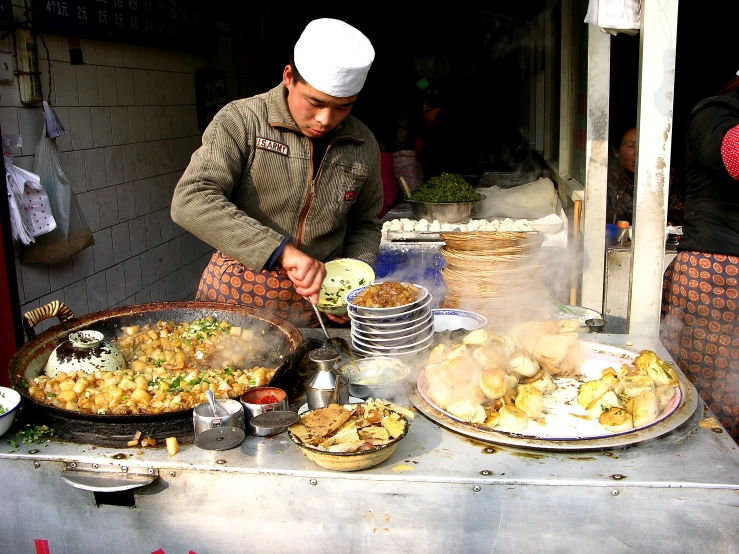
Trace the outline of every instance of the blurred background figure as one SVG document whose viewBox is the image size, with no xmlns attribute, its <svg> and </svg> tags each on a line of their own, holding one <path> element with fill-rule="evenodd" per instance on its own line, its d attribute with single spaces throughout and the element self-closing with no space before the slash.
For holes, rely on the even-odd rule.
<svg viewBox="0 0 739 554">
<path fill-rule="evenodd" d="M 715 96 L 701 101 L 689 116 L 687 123 L 685 171 L 686 186 L 683 236 L 678 247 L 678 255 L 665 273 L 662 312 L 661 340 L 681 369 L 695 385 L 700 395 L 732 437 L 739 443 L 739 308 L 739 79 L 734 76 Z"/>
<path fill-rule="evenodd" d="M 633 210 L 634 180 L 637 146 L 637 131 L 635 126 L 621 127 L 616 124 L 610 140 L 610 151 L 607 184 L 607 203 L 606 222 L 613 225 L 618 221 L 627 221 L 632 224 Z M 681 225 L 683 220 L 683 196 L 681 187 L 676 177 L 676 171 L 671 168 L 670 178 L 667 221 L 668 225 Z"/>
</svg>

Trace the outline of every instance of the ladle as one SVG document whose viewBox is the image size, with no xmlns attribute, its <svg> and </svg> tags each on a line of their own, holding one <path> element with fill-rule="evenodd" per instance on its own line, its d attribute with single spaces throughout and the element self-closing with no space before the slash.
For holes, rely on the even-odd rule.
<svg viewBox="0 0 739 554">
<path fill-rule="evenodd" d="M 346 340 L 340 337 L 332 338 L 329 334 L 316 305 L 311 303 L 311 304 L 315 312 L 326 339 L 323 345 L 330 345 L 335 347 L 341 353 L 350 358 L 354 358 L 356 357 L 350 346 Z"/>
<path fill-rule="evenodd" d="M 214 394 L 211 389 L 207 389 L 206 392 L 206 397 L 209 403 L 214 416 L 215 417 L 219 417 L 217 410 L 218 405 L 215 399 Z"/>
</svg>

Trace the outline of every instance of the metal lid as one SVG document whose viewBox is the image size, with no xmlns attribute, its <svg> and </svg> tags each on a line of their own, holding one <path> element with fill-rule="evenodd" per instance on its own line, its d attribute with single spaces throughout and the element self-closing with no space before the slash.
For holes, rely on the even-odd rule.
<svg viewBox="0 0 739 554">
<path fill-rule="evenodd" d="M 283 428 L 293 424 L 298 421 L 299 416 L 296 412 L 290 411 L 273 411 L 260 414 L 252 418 L 250 424 L 256 428 L 260 428 L 269 430 Z"/>
<path fill-rule="evenodd" d="M 606 322 L 604 319 L 596 318 L 588 319 L 584 322 L 588 326 L 590 333 L 597 332 L 602 332 L 605 330 Z"/>
<path fill-rule="evenodd" d="M 340 357 L 339 352 L 334 349 L 327 347 L 322 347 L 312 350 L 309 354 L 309 359 L 313 362 L 319 364 L 325 364 L 329 362 L 333 362 L 337 361 Z"/>
<path fill-rule="evenodd" d="M 244 430 L 234 427 L 216 427 L 197 433 L 195 439 L 195 443 L 199 448 L 207 450 L 227 450 L 235 447 L 242 443 L 246 435 Z"/>
</svg>

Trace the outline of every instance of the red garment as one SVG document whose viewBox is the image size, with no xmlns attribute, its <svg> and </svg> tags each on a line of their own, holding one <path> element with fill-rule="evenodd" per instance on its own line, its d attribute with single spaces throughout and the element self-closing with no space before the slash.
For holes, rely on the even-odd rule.
<svg viewBox="0 0 739 554">
<path fill-rule="evenodd" d="M 739 180 L 739 124 L 729 130 L 724 137 L 721 147 L 721 154 L 723 162 L 732 178 Z"/>
<path fill-rule="evenodd" d="M 384 195 L 383 204 L 381 211 L 378 215 L 378 218 L 382 218 L 397 202 L 400 196 L 400 192 L 394 176 L 393 155 L 391 152 L 381 152 L 381 177 L 383 185 L 383 191 Z"/>
</svg>

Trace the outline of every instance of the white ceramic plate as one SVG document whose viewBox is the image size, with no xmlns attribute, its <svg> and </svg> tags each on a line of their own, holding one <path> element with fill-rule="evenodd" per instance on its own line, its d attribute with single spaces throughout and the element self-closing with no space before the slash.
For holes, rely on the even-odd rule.
<svg viewBox="0 0 739 554">
<path fill-rule="evenodd" d="M 3 413 L 0 416 L 0 436 L 7 432 L 14 420 L 18 409 L 21 403 L 21 397 L 18 392 L 10 388 L 4 387 L 0 387 L 0 405 L 3 409 Z"/>
<path fill-rule="evenodd" d="M 432 341 L 422 347 L 407 352 L 399 353 L 385 353 L 374 351 L 370 351 L 358 346 L 353 342 L 352 346 L 355 351 L 367 357 L 387 357 L 396 358 L 407 361 L 408 364 L 417 361 L 421 362 L 429 356 L 425 352 L 430 349 L 434 343 Z"/>
<path fill-rule="evenodd" d="M 487 318 L 483 315 L 472 311 L 451 309 L 432 309 L 434 328 L 435 332 L 451 331 L 459 329 L 474 330 L 485 326 L 488 322 Z"/>
<path fill-rule="evenodd" d="M 602 370 L 609 367 L 616 369 L 625 361 L 632 362 L 640 353 L 618 347 L 591 342 L 581 341 L 588 354 L 581 370 L 582 377 L 578 380 L 570 378 L 554 378 L 558 388 L 552 393 L 544 396 L 544 422 L 543 426 L 530 418 L 528 427 L 515 433 L 509 433 L 496 429 L 491 430 L 512 436 L 545 440 L 562 441 L 603 438 L 629 434 L 651 426 L 667 417 L 679 407 L 682 397 L 681 389 L 676 387 L 674 397 L 660 414 L 656 420 L 642 427 L 618 433 L 609 432 L 596 421 L 590 419 L 585 409 L 576 402 L 578 387 L 584 382 L 600 378 Z M 468 423 L 456 417 L 437 406 L 427 394 L 428 390 L 424 371 L 420 371 L 417 382 L 418 392 L 428 404 L 448 417 L 479 430 L 492 431 L 485 426 Z"/>
</svg>

